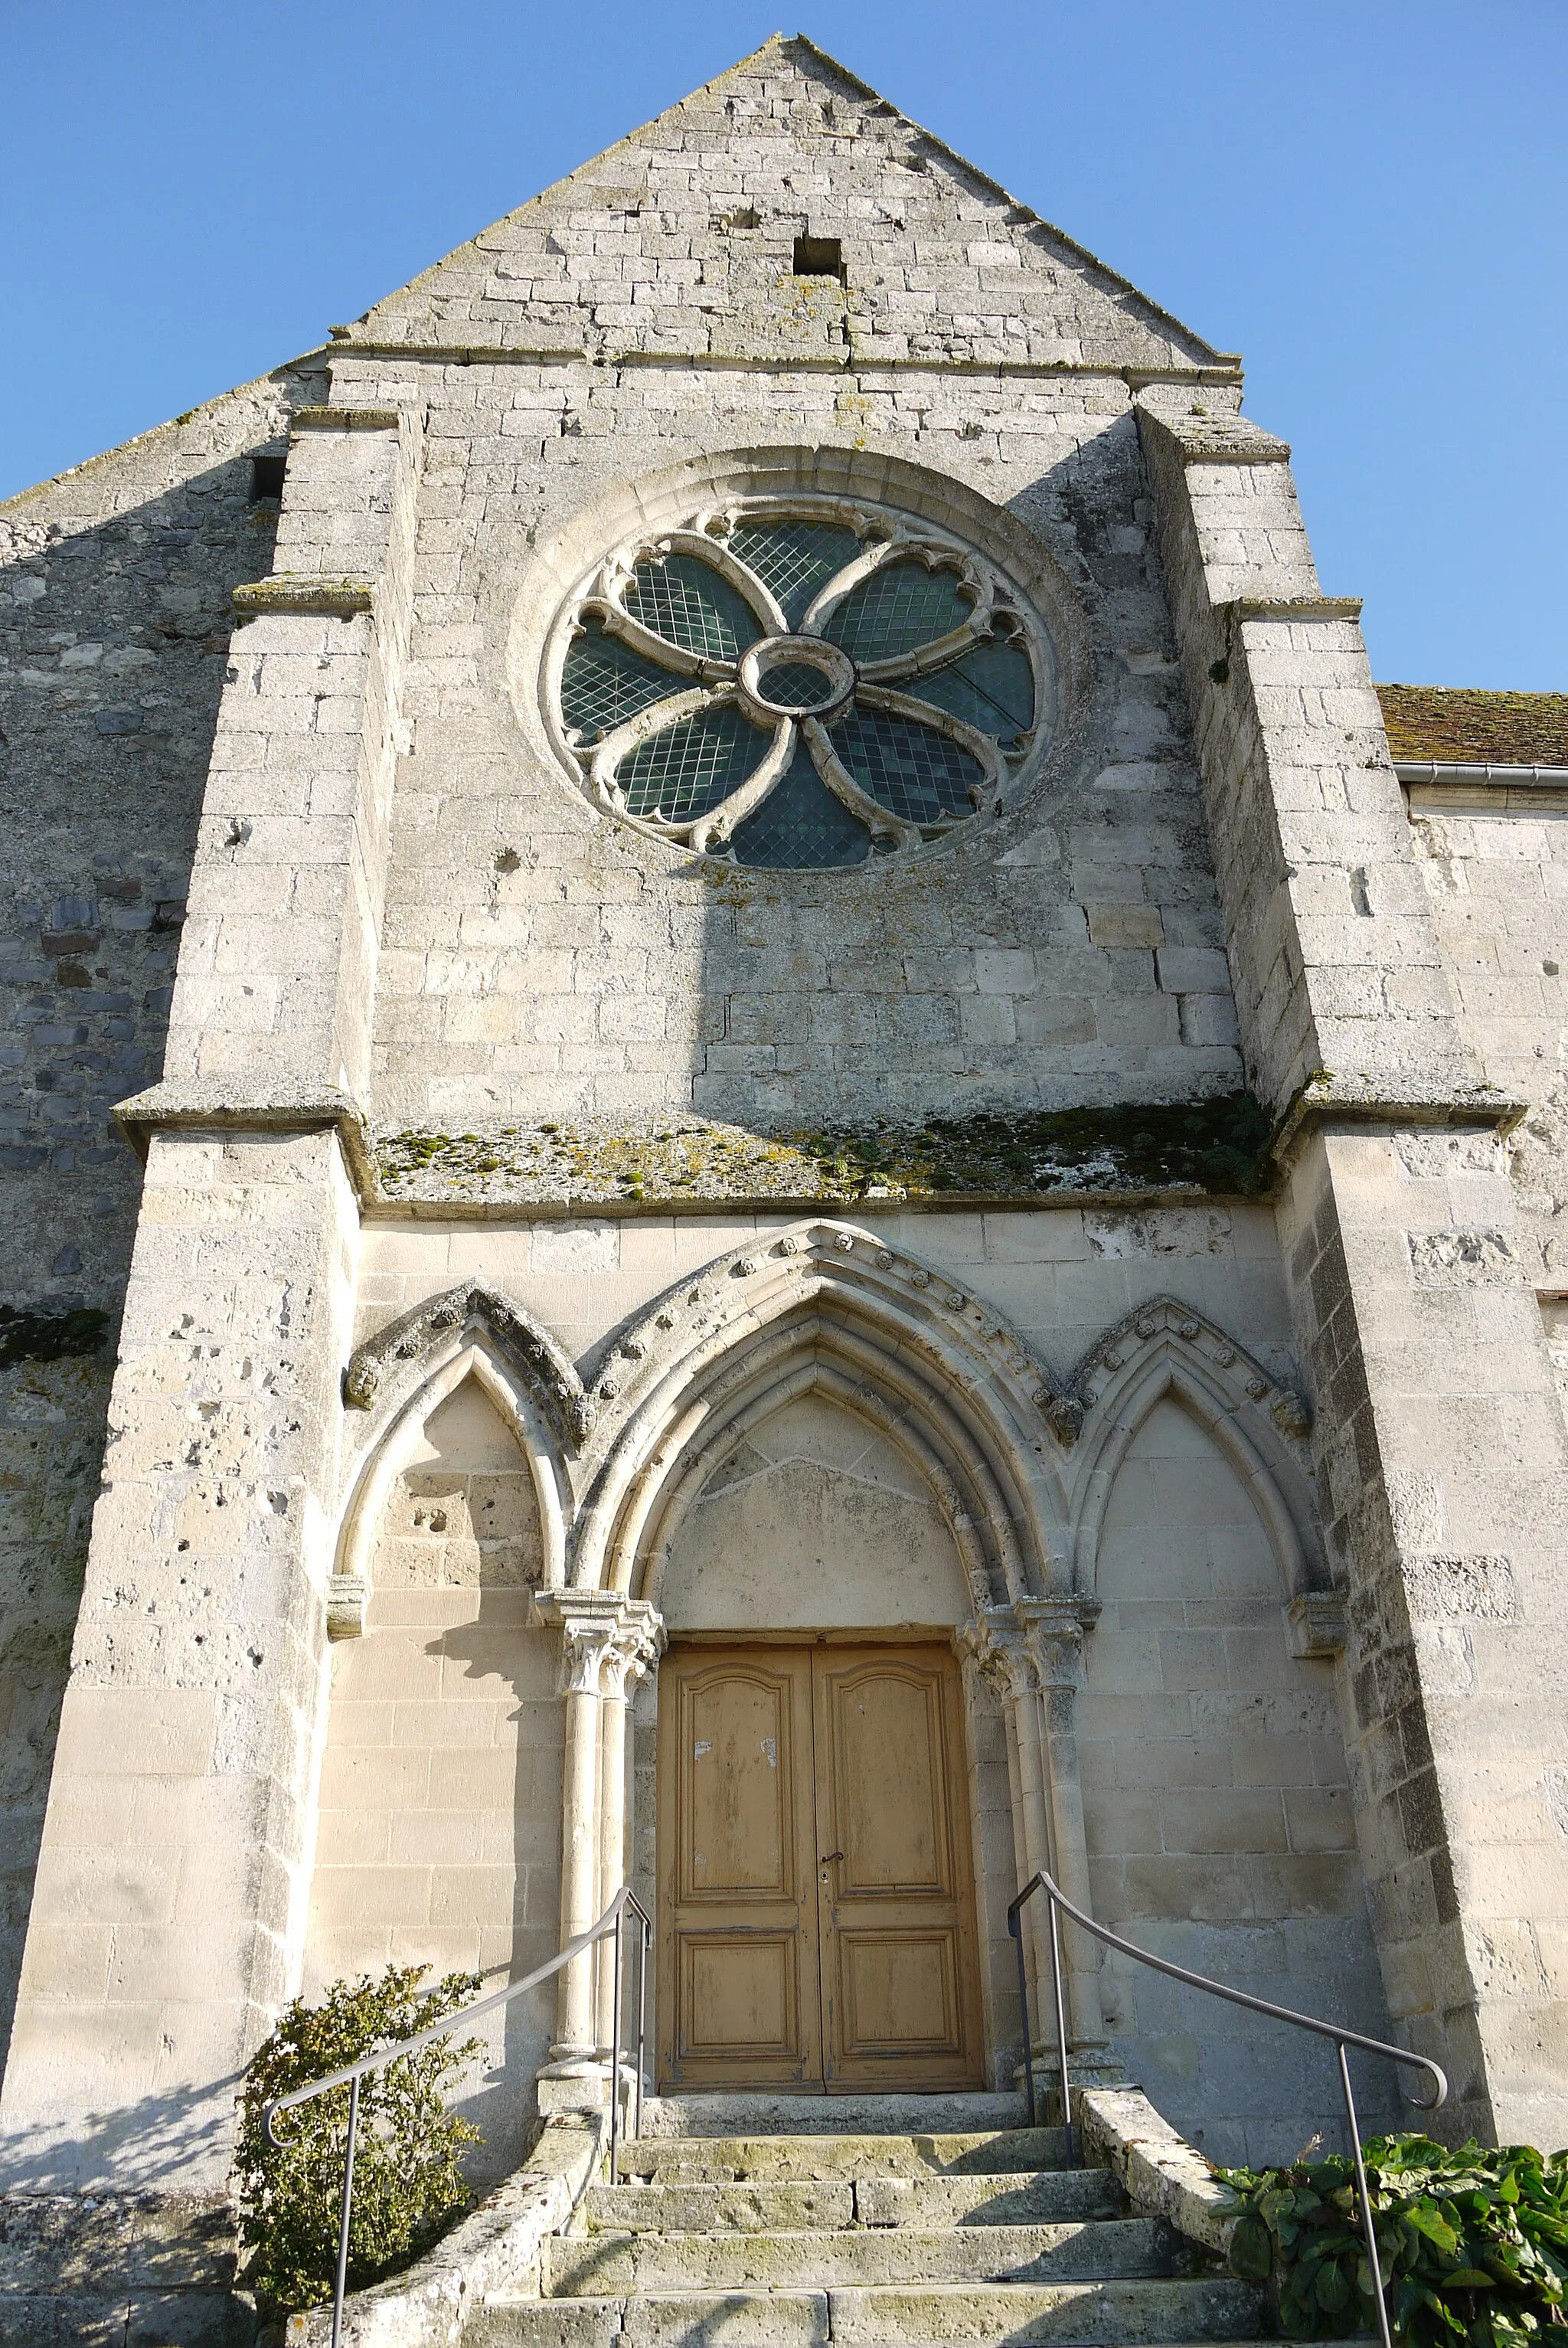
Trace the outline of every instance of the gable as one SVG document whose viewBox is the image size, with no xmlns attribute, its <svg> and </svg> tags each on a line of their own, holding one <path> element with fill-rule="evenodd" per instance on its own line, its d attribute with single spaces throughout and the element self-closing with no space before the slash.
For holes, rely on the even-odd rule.
<svg viewBox="0 0 1568 2348">
<path fill-rule="evenodd" d="M 473 240 L 365 314 L 343 340 L 453 348 L 812 361 L 839 366 L 924 361 L 1184 370 L 1225 358 L 799 36 L 779 37 Z M 794 242 L 801 236 L 842 242 L 845 279 L 794 274 Z"/>
</svg>

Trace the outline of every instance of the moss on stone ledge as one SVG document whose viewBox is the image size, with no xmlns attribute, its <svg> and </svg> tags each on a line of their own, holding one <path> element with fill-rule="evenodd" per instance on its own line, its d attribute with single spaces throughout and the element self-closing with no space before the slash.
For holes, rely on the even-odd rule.
<svg viewBox="0 0 1568 2348">
<path fill-rule="evenodd" d="M 1128 1105 L 1011 1114 L 988 1110 L 917 1124 L 879 1120 L 766 1134 L 694 1117 L 669 1120 L 636 1133 L 591 1123 L 512 1124 L 456 1135 L 409 1130 L 380 1138 L 375 1155 L 388 1198 L 435 1202 L 676 1204 L 741 1200 L 851 1201 L 879 1197 L 920 1200 L 959 1197 L 1031 1200 L 1063 1193 L 1127 1194 L 1182 1189 L 1207 1194 L 1255 1195 L 1265 1187 L 1268 1120 L 1249 1093 L 1182 1104 Z"/>
</svg>

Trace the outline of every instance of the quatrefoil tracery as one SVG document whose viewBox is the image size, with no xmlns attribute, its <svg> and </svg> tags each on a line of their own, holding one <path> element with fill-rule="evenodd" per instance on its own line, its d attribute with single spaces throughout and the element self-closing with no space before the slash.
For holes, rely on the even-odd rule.
<svg viewBox="0 0 1568 2348">
<path fill-rule="evenodd" d="M 856 863 L 874 850 L 907 853 L 999 801 L 1012 772 L 1048 730 L 1054 707 L 1054 666 L 1049 640 L 989 562 L 947 533 L 888 509 L 830 498 L 750 498 L 616 547 L 563 612 L 558 646 L 559 738 L 599 805 L 696 850 L 770 865 Z"/>
</svg>

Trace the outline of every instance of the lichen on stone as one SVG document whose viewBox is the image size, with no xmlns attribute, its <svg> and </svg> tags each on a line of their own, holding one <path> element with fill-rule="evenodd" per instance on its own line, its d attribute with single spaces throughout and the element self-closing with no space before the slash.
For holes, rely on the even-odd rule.
<svg viewBox="0 0 1568 2348">
<path fill-rule="evenodd" d="M 1265 1188 L 1268 1120 L 1249 1092 L 1203 1100 L 1020 1112 L 984 1110 L 918 1123 L 877 1119 L 767 1132 L 692 1117 L 667 1119 L 637 1132 L 597 1122 L 518 1122 L 456 1135 L 409 1129 L 380 1137 L 376 1153 L 381 1183 L 389 1199 L 518 1203 L 680 1204 L 738 1199 L 791 1201 L 974 1198 L 1030 1200 L 1061 1194 L 1137 1195 L 1175 1189 L 1212 1195 L 1256 1195 Z"/>
</svg>

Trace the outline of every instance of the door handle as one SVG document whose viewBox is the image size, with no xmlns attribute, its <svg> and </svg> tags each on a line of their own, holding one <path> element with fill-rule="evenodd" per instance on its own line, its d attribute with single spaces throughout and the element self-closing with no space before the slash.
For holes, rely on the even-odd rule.
<svg viewBox="0 0 1568 2348">
<path fill-rule="evenodd" d="M 843 1860 L 845 1854 L 841 1849 L 832 1853 L 824 1855 L 819 1860 L 819 1865 L 825 1865 L 835 1860 Z"/>
</svg>

